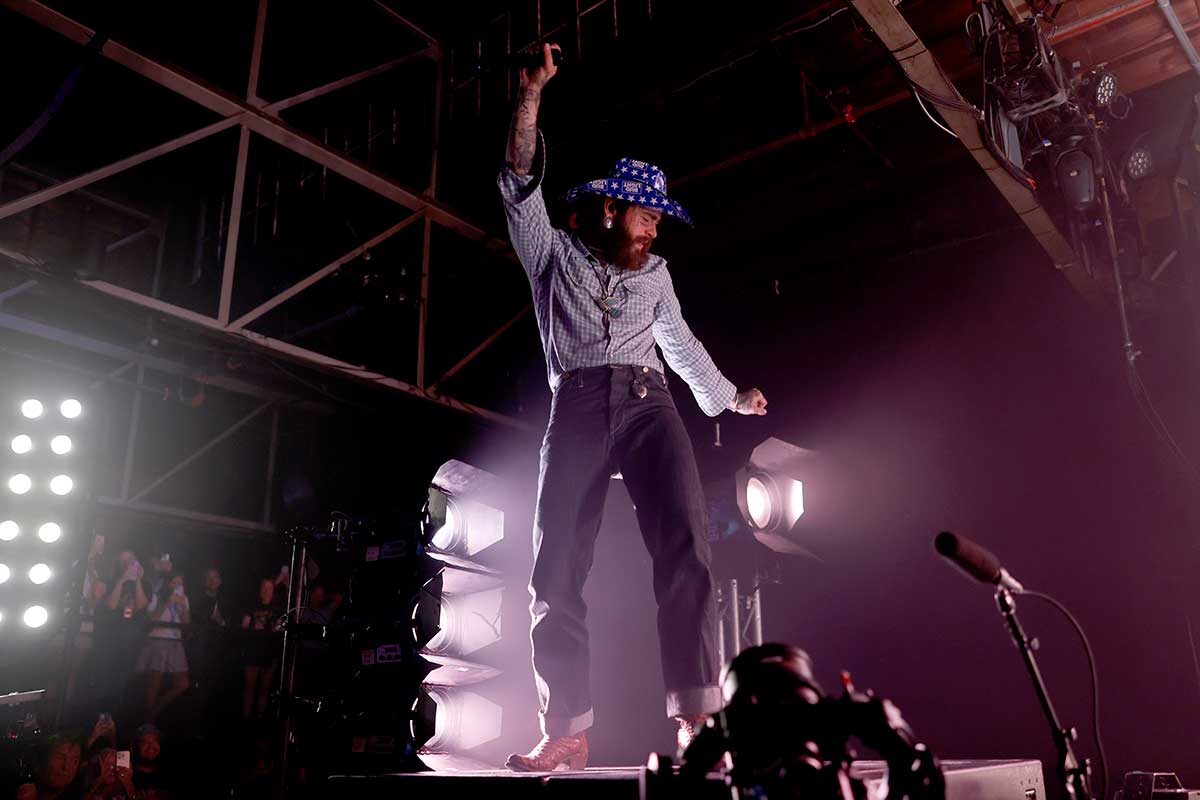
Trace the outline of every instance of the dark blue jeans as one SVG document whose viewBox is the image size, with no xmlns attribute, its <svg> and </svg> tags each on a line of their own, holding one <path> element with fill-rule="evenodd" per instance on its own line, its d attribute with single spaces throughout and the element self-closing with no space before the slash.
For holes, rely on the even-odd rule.
<svg viewBox="0 0 1200 800">
<path fill-rule="evenodd" d="M 722 705 L 718 681 L 717 629 L 709 546 L 705 537 L 706 505 L 692 447 L 662 375 L 638 366 L 584 368 L 567 374 L 555 392 L 541 454 L 534 536 L 535 561 L 530 586 L 534 670 L 540 699 L 542 730 L 552 736 L 572 735 L 590 727 L 593 719 L 589 682 L 589 649 L 583 588 L 590 569 L 611 473 L 619 469 L 634 503 L 644 543 L 652 557 L 659 637 L 669 716 L 717 712 Z M 635 379 L 647 389 L 640 399 L 630 388 Z"/>
</svg>

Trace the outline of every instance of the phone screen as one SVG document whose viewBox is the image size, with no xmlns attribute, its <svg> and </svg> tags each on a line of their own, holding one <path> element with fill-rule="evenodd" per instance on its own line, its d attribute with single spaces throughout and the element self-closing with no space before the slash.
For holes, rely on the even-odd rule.
<svg viewBox="0 0 1200 800">
<path fill-rule="evenodd" d="M 131 751 L 118 751 L 116 765 L 119 768 L 123 768 L 127 769 L 130 768 L 131 760 Z"/>
</svg>

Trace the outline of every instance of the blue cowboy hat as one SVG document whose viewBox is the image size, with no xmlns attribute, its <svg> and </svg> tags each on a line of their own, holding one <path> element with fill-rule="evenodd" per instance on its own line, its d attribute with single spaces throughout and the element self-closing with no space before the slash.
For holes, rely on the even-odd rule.
<svg viewBox="0 0 1200 800">
<path fill-rule="evenodd" d="M 616 162 L 608 177 L 590 181 L 568 191 L 566 198 L 569 204 L 574 204 L 582 193 L 596 194 L 633 203 L 662 212 L 681 220 L 689 225 L 693 224 L 691 217 L 681 205 L 667 196 L 665 174 L 657 166 L 636 159 L 622 158 Z"/>
</svg>

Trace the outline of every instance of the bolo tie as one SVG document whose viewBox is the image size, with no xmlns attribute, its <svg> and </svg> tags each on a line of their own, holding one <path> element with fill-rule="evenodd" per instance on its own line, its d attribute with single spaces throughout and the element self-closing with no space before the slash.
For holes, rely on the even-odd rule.
<svg viewBox="0 0 1200 800">
<path fill-rule="evenodd" d="M 606 332 L 611 318 L 617 319 L 621 317 L 623 311 L 617 298 L 615 290 L 621 286 L 621 280 L 616 283 L 613 294 L 609 294 L 604 281 L 597 275 L 598 280 L 604 293 L 601 297 L 591 297 L 602 313 Z M 639 376 L 633 379 L 630 384 L 630 394 L 639 399 L 644 399 L 649 392 L 643 378 Z"/>
</svg>

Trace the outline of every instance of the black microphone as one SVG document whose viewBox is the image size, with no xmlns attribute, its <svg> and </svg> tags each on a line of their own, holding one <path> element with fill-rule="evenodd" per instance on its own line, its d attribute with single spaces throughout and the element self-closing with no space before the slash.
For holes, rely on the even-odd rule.
<svg viewBox="0 0 1200 800">
<path fill-rule="evenodd" d="M 1000 586 L 1012 592 L 1019 593 L 1023 592 L 1023 586 L 1002 567 L 997 556 L 974 541 L 948 531 L 943 531 L 936 536 L 934 542 L 935 550 L 958 567 L 969 576 L 981 582 Z"/>
<path fill-rule="evenodd" d="M 539 48 L 535 51 L 522 51 L 496 56 L 481 57 L 473 66 L 474 74 L 482 74 L 511 69 L 535 69 L 544 63 L 543 51 Z M 556 48 L 551 50 L 554 66 L 561 66 L 563 62 L 563 54 L 561 50 Z"/>
</svg>

